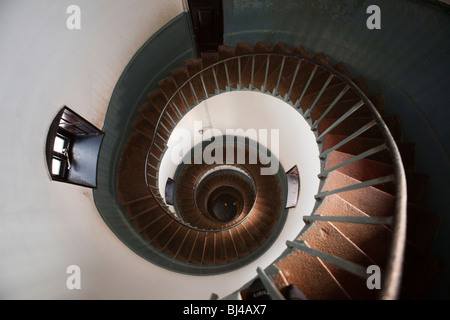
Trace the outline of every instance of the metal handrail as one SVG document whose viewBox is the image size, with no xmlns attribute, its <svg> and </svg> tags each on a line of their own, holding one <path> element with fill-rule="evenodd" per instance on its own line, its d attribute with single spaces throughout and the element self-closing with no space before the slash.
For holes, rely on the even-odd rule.
<svg viewBox="0 0 450 320">
<path fill-rule="evenodd" d="M 160 207 L 171 217 L 190 228 L 200 230 L 183 222 L 166 209 L 154 192 L 148 181 L 148 167 L 150 154 L 156 158 L 160 164 L 164 151 L 159 159 L 150 152 L 156 146 L 162 150 L 155 142 L 161 127 L 170 132 L 162 123 L 168 109 L 172 104 L 175 97 L 180 94 L 189 110 L 191 109 L 182 91 L 184 89 L 190 87 L 194 96 L 196 105 L 200 103 L 192 84 L 195 79 L 201 80 L 206 99 L 221 92 L 215 70 L 219 66 L 223 66 L 225 71 L 229 90 L 239 90 L 243 88 L 242 81 L 241 59 L 248 58 L 252 59 L 251 81 L 248 89 L 268 93 L 266 89 L 270 59 L 272 57 L 279 57 L 283 59 L 277 84 L 272 94 L 278 96 L 277 90 L 280 82 L 286 59 L 297 59 L 297 64 L 289 90 L 283 100 L 292 104 L 306 118 L 310 118 L 312 110 L 330 82 L 335 77 L 346 85 L 342 92 L 329 106 L 325 113 L 331 110 L 347 90 L 352 90 L 362 99 L 332 125 L 336 126 L 361 107 L 366 106 L 371 112 L 373 120 L 365 126 L 356 131 L 345 140 L 341 141 L 335 148 L 346 143 L 372 127 L 376 126 L 380 129 L 386 145 L 370 152 L 374 153 L 387 148 L 391 157 L 394 173 L 389 179 L 385 177 L 364 183 L 359 188 L 383 183 L 392 180 L 395 184 L 395 210 L 392 220 L 391 227 L 393 231 L 393 236 L 389 250 L 383 286 L 380 297 L 382 299 L 397 299 L 400 288 L 406 237 L 406 208 L 407 202 L 405 174 L 399 150 L 394 139 L 385 123 L 376 108 L 359 87 L 348 78 L 333 68 L 323 63 L 310 58 L 297 55 L 278 53 L 254 53 L 230 57 L 215 63 L 203 69 L 192 76 L 181 85 L 167 102 L 160 115 L 157 122 L 154 135 L 146 157 L 145 174 L 146 183 L 152 195 Z M 310 108 L 303 113 L 300 107 L 303 98 L 314 76 L 319 69 L 327 71 L 330 75 Z M 289 100 L 299 69 L 300 65 L 305 63 L 312 64 L 314 68 L 299 99 L 295 102 Z M 266 66 L 264 83 L 260 91 L 253 86 L 255 71 L 255 57 L 266 57 Z M 231 88 L 228 66 L 229 62 L 237 62 L 239 75 L 239 79 L 236 88 Z M 212 70 L 216 87 L 216 93 L 208 93 L 206 87 L 203 75 Z M 317 129 L 318 123 L 324 118 L 325 114 L 315 122 L 311 124 L 313 130 Z M 365 158 L 370 153 L 362 153 L 357 159 Z M 344 188 L 340 190 L 332 190 L 330 194 L 334 192 L 342 192 L 349 189 Z M 317 198 L 325 197 L 329 194 L 317 194 Z M 330 150 L 321 153 L 322 160 Z M 316 137 L 319 144 L 324 135 Z M 175 105 L 180 117 L 184 116 Z M 322 178 L 326 178 L 326 174 L 322 172 Z"/>
</svg>

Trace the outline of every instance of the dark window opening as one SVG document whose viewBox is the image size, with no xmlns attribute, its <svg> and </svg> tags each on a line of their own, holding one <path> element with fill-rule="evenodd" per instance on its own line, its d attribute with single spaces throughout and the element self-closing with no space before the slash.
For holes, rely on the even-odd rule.
<svg viewBox="0 0 450 320">
<path fill-rule="evenodd" d="M 48 133 L 46 145 L 46 155 L 48 168 L 51 179 L 56 181 L 65 182 L 87 187 L 95 188 L 97 184 L 96 179 L 98 157 L 104 133 L 69 108 L 64 106 L 53 120 Z"/>
<path fill-rule="evenodd" d="M 298 201 L 300 190 L 300 180 L 298 168 L 295 164 L 295 166 L 290 169 L 290 170 L 286 172 L 287 186 L 288 191 L 287 194 L 286 204 L 286 208 L 292 208 L 296 206 Z"/>
<path fill-rule="evenodd" d="M 174 194 L 175 182 L 173 179 L 169 178 L 168 177 L 166 184 L 165 191 L 166 203 L 170 205 L 173 205 L 173 198 Z"/>
</svg>

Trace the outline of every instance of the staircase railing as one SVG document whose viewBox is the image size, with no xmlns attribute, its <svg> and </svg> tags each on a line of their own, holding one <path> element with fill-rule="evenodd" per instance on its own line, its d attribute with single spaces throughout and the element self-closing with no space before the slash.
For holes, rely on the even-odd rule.
<svg viewBox="0 0 450 320">
<path fill-rule="evenodd" d="M 389 250 L 387 266 L 384 271 L 383 283 L 380 299 L 394 299 L 398 297 L 402 273 L 403 260 L 406 238 L 406 179 L 400 154 L 395 141 L 387 126 L 372 102 L 354 82 L 344 75 L 326 64 L 313 59 L 301 56 L 277 53 L 255 53 L 231 57 L 210 65 L 189 78 L 176 90 L 163 109 L 156 124 L 152 142 L 147 154 L 145 175 L 147 186 L 160 207 L 170 216 L 189 227 L 193 228 L 176 217 L 166 204 L 159 191 L 158 180 L 159 165 L 167 149 L 168 138 L 178 122 L 193 108 L 204 100 L 227 91 L 248 90 L 270 94 L 283 100 L 297 110 L 309 123 L 316 135 L 317 143 L 322 145 L 325 135 L 338 126 L 360 109 L 369 108 L 372 119 L 332 147 L 321 151 L 320 158 L 323 162 L 329 153 L 348 143 L 370 129 L 377 127 L 384 138 L 384 142 L 331 168 L 323 169 L 318 177 L 325 180 L 329 174 L 342 167 L 383 151 L 389 151 L 394 173 L 341 188 L 319 192 L 315 197 L 319 201 L 333 194 L 389 183 L 395 183 L 395 210 L 392 216 L 383 218 L 377 217 L 367 217 L 360 219 L 349 217 L 324 217 L 311 214 L 309 221 L 321 220 L 364 223 L 388 225 L 394 232 Z M 360 99 L 353 104 L 332 124 L 319 135 L 319 125 L 329 112 L 338 104 L 348 91 L 353 91 Z M 313 121 L 313 113 L 326 89 L 331 87 L 332 80 L 344 85 L 339 93 L 318 118 Z M 306 96 L 310 95 L 308 88 L 312 85 L 314 77 L 319 74 L 327 74 L 326 80 L 319 90 L 315 91 L 316 95 L 311 104 L 305 109 L 303 103 Z M 306 76 L 299 98 L 293 99 L 293 93 L 297 88 L 296 83 L 300 76 L 303 76 L 301 68 L 306 65 L 312 70 Z M 307 247 L 296 241 L 289 241 L 288 247 L 306 251 L 317 256 L 323 255 L 318 250 L 306 250 Z M 274 74 L 276 81 L 273 87 L 268 89 L 268 80 Z M 341 262 L 336 259 L 330 259 L 336 264 L 344 268 L 349 264 L 345 261 Z M 288 71 L 286 66 L 288 62 L 296 66 Z M 280 93 L 282 82 L 286 90 L 284 95 Z M 261 87 L 257 88 L 254 82 L 261 82 Z M 278 64 L 272 70 L 274 59 Z M 247 77 L 248 83 L 244 83 L 243 76 Z M 157 164 L 151 164 L 156 160 Z"/>
</svg>

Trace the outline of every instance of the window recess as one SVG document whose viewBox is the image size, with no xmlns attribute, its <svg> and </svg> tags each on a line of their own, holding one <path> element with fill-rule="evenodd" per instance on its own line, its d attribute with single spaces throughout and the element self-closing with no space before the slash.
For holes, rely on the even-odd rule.
<svg viewBox="0 0 450 320">
<path fill-rule="evenodd" d="M 52 180 L 69 183 L 92 188 L 96 188 L 97 165 L 100 148 L 104 137 L 104 133 L 65 105 L 58 113 L 51 124 L 47 137 L 46 148 L 46 157 L 49 174 Z"/>
</svg>

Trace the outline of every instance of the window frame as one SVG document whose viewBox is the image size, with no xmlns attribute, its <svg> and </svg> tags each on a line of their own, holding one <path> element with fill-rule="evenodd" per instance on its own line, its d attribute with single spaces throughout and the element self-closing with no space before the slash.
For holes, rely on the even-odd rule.
<svg viewBox="0 0 450 320">
<path fill-rule="evenodd" d="M 53 141 L 58 137 L 64 141 L 64 145 L 63 150 L 66 149 L 68 153 L 67 157 L 65 154 L 58 151 L 54 150 L 54 146 L 52 152 L 52 161 L 51 168 L 50 172 L 53 180 L 66 180 L 69 168 L 70 158 L 71 148 L 74 140 L 74 136 L 65 130 L 63 128 L 59 127 Z M 53 160 L 56 159 L 61 162 L 61 166 L 58 174 L 53 173 Z M 69 156 L 69 162 L 67 159 Z"/>
<path fill-rule="evenodd" d="M 104 136 L 104 132 L 97 128 L 82 117 L 66 106 L 63 106 L 61 110 L 57 113 L 50 126 L 47 137 L 46 146 L 46 157 L 49 176 L 52 181 L 64 182 L 81 186 L 93 188 L 96 188 L 96 183 L 90 183 L 77 180 L 71 178 L 69 173 L 74 162 L 72 155 L 74 146 L 78 138 L 82 136 L 90 136 L 101 135 L 100 139 L 102 140 Z M 57 137 L 64 140 L 63 150 L 67 150 L 66 154 L 55 149 L 55 142 Z M 54 172 L 53 167 L 53 161 L 55 160 L 60 161 L 61 164 L 58 173 Z M 74 118 L 76 121 L 72 122 L 68 122 L 64 117 Z M 98 148 L 97 161 L 101 145 L 101 141 Z M 95 162 L 95 167 L 98 165 Z"/>
</svg>

